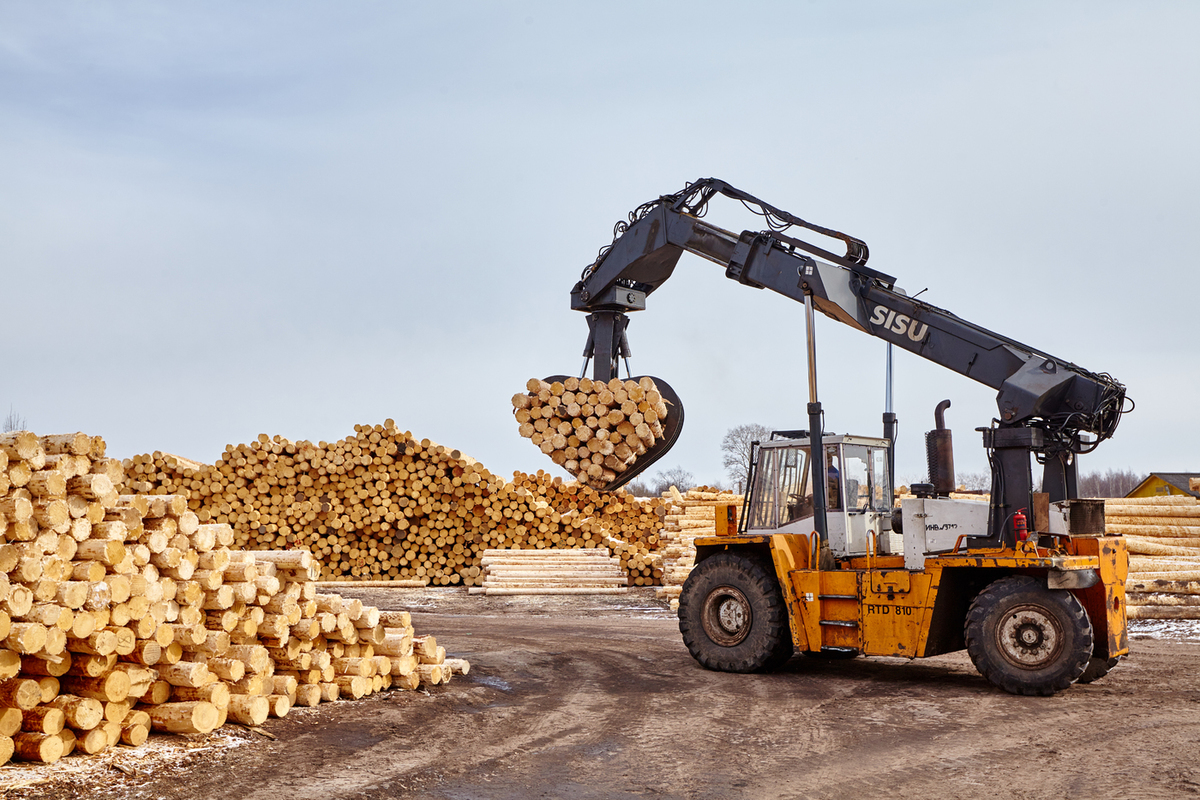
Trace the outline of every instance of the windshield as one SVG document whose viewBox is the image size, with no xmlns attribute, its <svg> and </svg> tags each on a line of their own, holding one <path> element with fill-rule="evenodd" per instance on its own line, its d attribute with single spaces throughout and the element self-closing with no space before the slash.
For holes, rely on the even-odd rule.
<svg viewBox="0 0 1200 800">
<path fill-rule="evenodd" d="M 776 529 L 793 521 L 812 516 L 813 510 L 811 485 L 808 479 L 808 448 L 798 447 L 758 449 L 747 519 L 747 529 Z"/>
</svg>

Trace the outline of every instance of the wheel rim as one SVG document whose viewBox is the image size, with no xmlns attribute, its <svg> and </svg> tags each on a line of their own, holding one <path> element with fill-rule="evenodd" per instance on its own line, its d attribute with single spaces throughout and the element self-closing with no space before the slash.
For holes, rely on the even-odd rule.
<svg viewBox="0 0 1200 800">
<path fill-rule="evenodd" d="M 1041 669 L 1053 663 L 1062 651 L 1064 643 L 1064 633 L 1061 625 L 1055 616 L 1042 607 L 1034 605 L 1023 605 L 1010 610 L 996 630 L 996 645 L 1007 661 L 1018 667 L 1031 670 Z"/>
<path fill-rule="evenodd" d="M 752 626 L 753 618 L 750 604 L 745 595 L 735 587 L 726 585 L 713 589 L 705 599 L 702 616 L 703 627 L 708 637 L 716 644 L 727 647 L 735 646 L 746 638 Z"/>
</svg>

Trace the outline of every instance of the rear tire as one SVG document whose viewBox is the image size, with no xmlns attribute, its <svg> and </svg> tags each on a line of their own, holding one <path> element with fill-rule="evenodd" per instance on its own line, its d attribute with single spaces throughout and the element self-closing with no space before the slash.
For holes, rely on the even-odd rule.
<svg viewBox="0 0 1200 800">
<path fill-rule="evenodd" d="M 1069 686 L 1084 673 L 1092 654 L 1093 640 L 1091 624 L 1081 604 L 1071 592 L 1050 590 L 1040 581 L 1027 575 L 999 579 L 980 592 L 971 605 L 964 628 L 968 652 L 977 669 L 988 681 L 1010 693 L 1026 695 L 1051 695 Z"/>
<path fill-rule="evenodd" d="M 695 567 L 683 586 L 678 609 L 679 626 L 684 642 L 692 656 L 707 669 L 741 673 L 773 670 L 788 662 L 794 651 L 785 603 L 774 573 L 757 560 L 731 552 L 722 552 L 708 558 Z"/>
<path fill-rule="evenodd" d="M 1084 671 L 1077 680 L 1078 683 L 1088 684 L 1104 677 L 1119 663 L 1119 657 L 1105 658 L 1093 656 L 1089 661 Z"/>
</svg>

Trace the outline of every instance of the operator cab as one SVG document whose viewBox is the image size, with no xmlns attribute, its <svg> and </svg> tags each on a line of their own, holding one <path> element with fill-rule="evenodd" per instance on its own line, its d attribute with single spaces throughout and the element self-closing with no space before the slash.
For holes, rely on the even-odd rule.
<svg viewBox="0 0 1200 800">
<path fill-rule="evenodd" d="M 846 435 L 825 435 L 822 440 L 825 450 L 826 474 L 820 484 L 827 497 L 827 520 L 830 550 L 835 557 L 861 556 L 867 554 L 872 538 L 877 553 L 901 553 L 902 544 L 899 536 L 891 534 L 894 488 L 888 465 L 888 439 Z M 808 534 L 813 531 L 813 482 L 810 473 L 810 447 L 807 434 L 802 431 L 788 431 L 752 446 L 749 486 L 742 518 L 743 532 Z"/>
</svg>

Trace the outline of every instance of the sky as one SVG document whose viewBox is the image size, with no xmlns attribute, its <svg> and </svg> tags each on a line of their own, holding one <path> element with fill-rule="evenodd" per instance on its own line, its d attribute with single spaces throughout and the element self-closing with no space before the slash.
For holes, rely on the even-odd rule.
<svg viewBox="0 0 1200 800">
<path fill-rule="evenodd" d="M 499 474 L 557 468 L 517 432 L 509 398 L 531 377 L 580 372 L 587 329 L 583 314 L 569 310 L 569 290 L 630 209 L 702 177 L 718 177 L 798 216 L 867 240 L 873 266 L 911 294 L 1059 358 L 1120 379 L 1137 405 L 1111 440 L 1080 460 L 1080 470 L 1200 471 L 1200 335 L 1197 330 L 1200 140 L 1200 5 L 1192 2 L 664 2 L 612 3 L 22 2 L 0 0 L 0 261 L 6 322 L 0 344 L 0 412 L 12 411 L 40 434 L 80 431 L 104 436 L 116 457 L 161 450 L 212 463 L 227 445 L 265 434 L 328 442 L 389 418 L 416 435 L 462 450 Z M 724 481 L 719 440 L 730 427 L 751 422 L 779 428 L 803 427 L 808 394 L 802 305 L 728 281 L 719 267 L 689 254 L 629 326 L 633 373 L 666 379 L 682 397 L 688 419 L 679 443 L 655 468 L 685 467 L 701 483 Z M 908 483 L 925 475 L 923 435 L 945 397 L 960 472 L 983 472 L 987 466 L 977 428 L 997 416 L 994 391 L 909 354 L 896 352 L 897 478 Z M 884 396 L 885 344 L 822 316 L 817 322 L 818 382 L 829 431 L 880 435 Z M 761 226 L 738 205 L 713 201 L 706 220 L 734 231 Z"/>
</svg>

